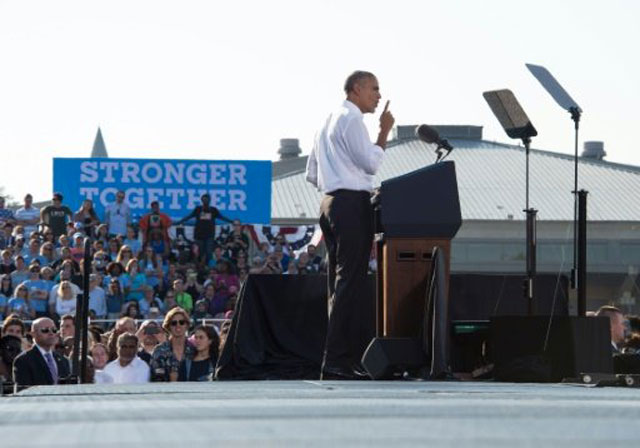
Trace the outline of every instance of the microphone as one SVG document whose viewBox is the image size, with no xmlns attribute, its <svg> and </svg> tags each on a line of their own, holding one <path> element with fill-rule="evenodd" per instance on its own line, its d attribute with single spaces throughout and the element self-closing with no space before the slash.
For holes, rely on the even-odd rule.
<svg viewBox="0 0 640 448">
<path fill-rule="evenodd" d="M 438 156 L 437 157 L 436 163 L 445 157 L 454 149 L 446 139 L 441 139 L 437 131 L 424 123 L 416 128 L 415 133 L 416 137 L 425 142 L 431 144 L 435 143 L 437 146 L 436 152 Z M 446 150 L 446 154 L 443 156 L 442 149 Z"/>
</svg>

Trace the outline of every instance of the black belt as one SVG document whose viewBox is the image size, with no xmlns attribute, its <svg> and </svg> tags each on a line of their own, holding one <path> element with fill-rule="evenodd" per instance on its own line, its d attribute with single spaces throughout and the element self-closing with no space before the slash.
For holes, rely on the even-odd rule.
<svg viewBox="0 0 640 448">
<path fill-rule="evenodd" d="M 326 194 L 330 196 L 347 195 L 354 195 L 363 196 L 367 198 L 371 197 L 371 192 L 362 190 L 361 190 L 360 190 L 338 189 L 327 193 Z"/>
</svg>

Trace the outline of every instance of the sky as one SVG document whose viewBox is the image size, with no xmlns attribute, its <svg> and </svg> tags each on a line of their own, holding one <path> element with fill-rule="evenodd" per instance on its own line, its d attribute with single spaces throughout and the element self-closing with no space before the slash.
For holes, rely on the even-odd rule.
<svg viewBox="0 0 640 448">
<path fill-rule="evenodd" d="M 585 140 L 604 140 L 608 161 L 640 166 L 640 149 L 636 143 L 637 109 L 640 102 L 639 2 L 634 0 L 529 1 L 511 0 L 378 1 L 374 0 L 263 1 L 157 0 L 0 0 L 0 151 L 2 163 L 0 189 L 19 201 L 29 191 L 36 201 L 49 199 L 52 191 L 52 157 L 89 157 L 97 127 L 101 127 L 110 157 L 224 160 L 277 160 L 280 138 L 298 138 L 304 155 L 310 152 L 314 134 L 325 118 L 342 100 L 344 78 L 356 68 L 376 73 L 384 101 L 388 100 L 397 124 L 467 124 L 484 126 L 484 139 L 510 142 L 481 95 L 483 91 L 510 88 L 539 132 L 531 147 L 570 154 L 574 152 L 573 122 L 526 69 L 525 62 L 546 66 L 582 108 L 580 151 Z M 378 113 L 365 118 L 373 140 L 377 131 Z"/>
</svg>

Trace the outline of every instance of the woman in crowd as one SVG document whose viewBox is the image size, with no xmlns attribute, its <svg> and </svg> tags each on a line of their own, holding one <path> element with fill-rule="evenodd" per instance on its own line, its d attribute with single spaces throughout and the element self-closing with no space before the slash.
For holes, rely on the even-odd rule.
<svg viewBox="0 0 640 448">
<path fill-rule="evenodd" d="M 129 302 L 124 305 L 124 310 L 121 317 L 130 317 L 133 319 L 138 320 L 143 318 L 142 313 L 141 315 L 140 308 L 138 302 L 134 300 Z"/>
<path fill-rule="evenodd" d="M 85 199 L 82 204 L 79 210 L 77 210 L 73 216 L 74 223 L 81 224 L 77 227 L 83 229 L 86 235 L 93 236 L 95 227 L 100 223 L 99 219 L 93 207 L 93 200 Z"/>
<path fill-rule="evenodd" d="M 143 298 L 143 292 L 146 285 L 146 276 L 139 271 L 138 259 L 131 259 L 126 266 L 126 273 L 121 275 L 125 293 L 125 299 L 129 301 L 133 300 L 138 301 Z"/>
<path fill-rule="evenodd" d="M 123 274 L 124 270 L 123 266 L 119 263 L 115 262 L 110 262 L 106 267 L 105 276 L 103 280 L 103 287 L 107 289 L 112 279 L 113 280 L 117 280 L 120 284 L 122 290 L 124 290 L 122 283 L 121 275 Z"/>
<path fill-rule="evenodd" d="M 101 343 L 94 343 L 90 350 L 90 354 L 93 360 L 95 369 L 101 371 L 108 362 L 108 354 L 107 349 L 105 345 Z"/>
<path fill-rule="evenodd" d="M 162 277 L 162 263 L 161 259 L 150 246 L 147 246 L 141 254 L 139 265 L 140 271 L 145 274 L 148 286 L 155 288 L 158 288 L 160 284 L 159 276 Z"/>
<path fill-rule="evenodd" d="M 219 337 L 213 327 L 201 325 L 195 328 L 193 337 L 196 353 L 192 361 L 184 364 L 185 368 L 184 377 L 189 381 L 210 381 L 216 364 L 218 356 Z"/>
<path fill-rule="evenodd" d="M 16 268 L 12 258 L 12 254 L 10 250 L 6 249 L 1 252 L 0 269 L 0 274 L 4 274 L 7 275 L 12 273 Z"/>
<path fill-rule="evenodd" d="M 120 263 L 122 266 L 126 268 L 130 260 L 134 258 L 133 253 L 130 247 L 126 245 L 121 245 L 120 249 L 116 258 L 116 262 Z"/>
<path fill-rule="evenodd" d="M 95 231 L 95 236 L 96 240 L 101 240 L 105 246 L 107 245 L 109 240 L 108 229 L 108 225 L 106 224 L 102 224 L 98 225 Z"/>
<path fill-rule="evenodd" d="M 51 266 L 57 259 L 54 244 L 50 242 L 45 242 L 40 248 L 40 259 L 42 263 L 43 261 L 43 266 Z"/>
<path fill-rule="evenodd" d="M 7 314 L 7 307 L 9 299 L 12 297 L 13 291 L 11 276 L 8 274 L 2 274 L 0 277 L 0 320 L 3 320 Z"/>
<path fill-rule="evenodd" d="M 71 282 L 67 280 L 64 280 L 59 283 L 56 299 L 56 304 L 55 309 L 57 314 L 61 316 L 66 314 L 75 315 L 76 307 L 76 296 L 72 287 Z"/>
<path fill-rule="evenodd" d="M 123 245 L 126 245 L 130 247 L 134 254 L 139 254 L 142 248 L 140 241 L 139 241 L 135 230 L 132 226 L 128 226 L 127 229 L 126 237 L 123 241 Z"/>
<path fill-rule="evenodd" d="M 29 289 L 25 286 L 21 284 L 15 288 L 14 295 L 8 302 L 7 307 L 7 314 L 15 314 L 24 319 L 34 319 L 36 314 L 29 300 Z"/>
<path fill-rule="evenodd" d="M 121 285 L 120 281 L 116 278 L 111 278 L 108 285 L 106 293 L 107 315 L 108 319 L 117 319 L 121 315 L 124 303 L 124 294 Z"/>
<path fill-rule="evenodd" d="M 190 323 L 190 318 L 186 311 L 182 308 L 176 307 L 169 311 L 164 318 L 163 327 L 169 335 L 168 340 L 156 347 L 153 352 L 151 362 L 152 381 L 184 381 L 187 379 L 186 374 L 186 365 L 181 368 L 182 364 L 186 364 L 186 360 L 193 360 L 196 350 L 188 341 L 186 336 Z"/>
</svg>

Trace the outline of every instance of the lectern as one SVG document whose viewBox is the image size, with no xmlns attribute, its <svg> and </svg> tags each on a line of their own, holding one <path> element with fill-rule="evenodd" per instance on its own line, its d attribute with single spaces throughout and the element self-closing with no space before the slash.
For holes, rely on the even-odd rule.
<svg viewBox="0 0 640 448">
<path fill-rule="evenodd" d="M 451 246 L 451 240 L 460 228 L 462 222 L 454 161 L 448 161 L 435 164 L 383 182 L 380 188 L 376 211 L 376 247 L 378 264 L 377 293 L 377 336 L 415 338 L 419 337 L 425 312 L 425 300 L 431 268 L 433 248 L 437 246 L 443 251 L 445 260 L 445 294 L 448 294 L 448 286 Z"/>
</svg>

